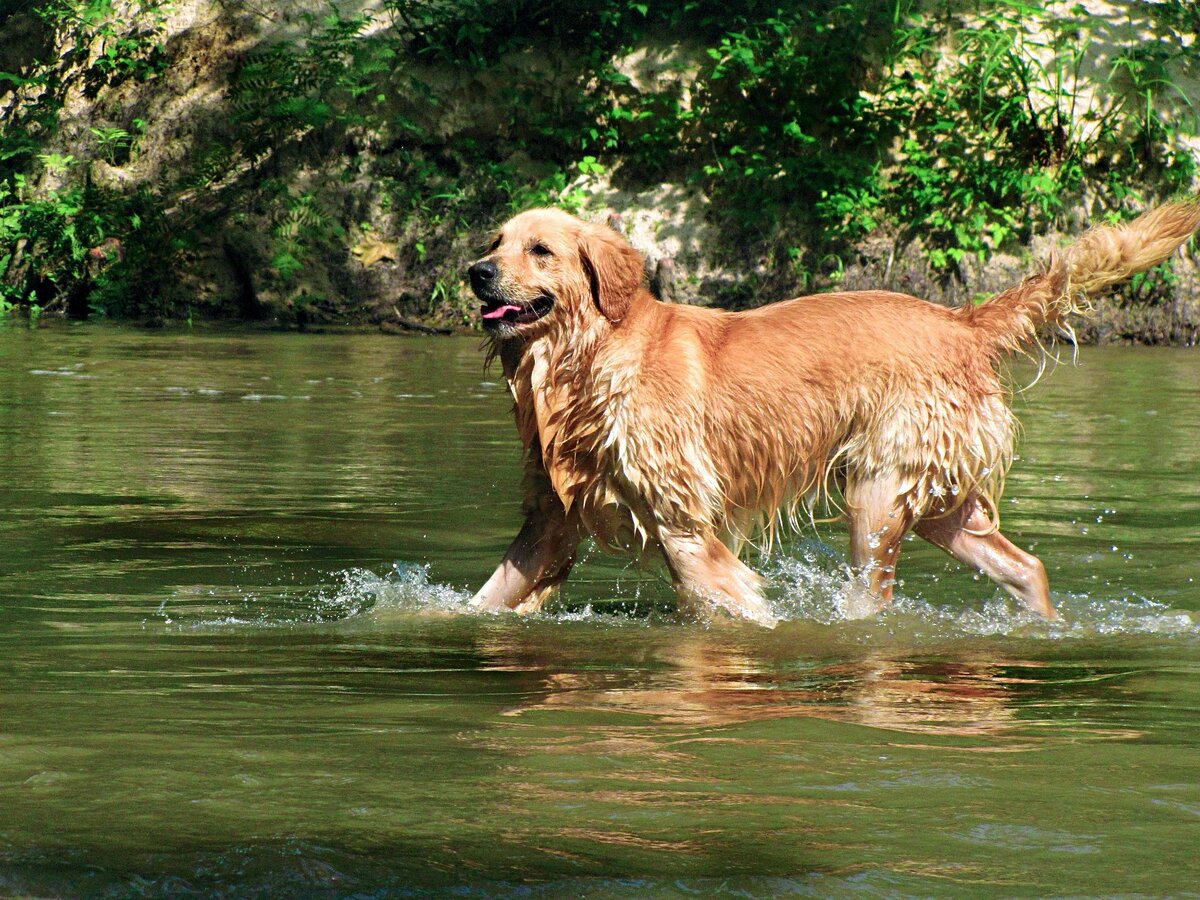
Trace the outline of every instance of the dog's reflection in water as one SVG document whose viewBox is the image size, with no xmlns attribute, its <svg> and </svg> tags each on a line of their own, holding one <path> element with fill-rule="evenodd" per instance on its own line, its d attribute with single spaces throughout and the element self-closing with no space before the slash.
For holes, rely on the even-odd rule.
<svg viewBox="0 0 1200 900">
<path fill-rule="evenodd" d="M 602 714 L 633 714 L 665 724 L 710 727 L 794 717 L 811 717 L 915 734 L 976 736 L 999 735 L 1012 730 L 1022 696 L 1037 685 L 1018 674 L 1033 664 L 1003 659 L 991 654 L 980 658 L 928 659 L 884 652 L 865 652 L 833 662 L 805 663 L 776 641 L 751 649 L 718 630 L 673 635 L 670 644 L 642 640 L 630 648 L 624 635 L 619 640 L 627 654 L 610 661 L 592 658 L 586 671 L 574 665 L 569 649 L 556 645 L 548 635 L 542 644 L 527 632 L 493 634 L 478 648 L 495 668 L 544 672 L 539 686 L 528 693 L 525 701 L 505 711 L 504 715 L 518 717 L 537 711 L 567 711 Z"/>
</svg>

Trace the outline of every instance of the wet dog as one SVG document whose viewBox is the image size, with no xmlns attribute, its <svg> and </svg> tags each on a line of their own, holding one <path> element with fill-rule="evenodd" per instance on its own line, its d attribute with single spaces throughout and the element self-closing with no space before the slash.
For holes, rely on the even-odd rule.
<svg viewBox="0 0 1200 900">
<path fill-rule="evenodd" d="M 643 258 L 616 232 L 549 208 L 524 212 L 507 222 L 469 274 L 487 332 L 514 398 L 517 427 L 526 450 L 525 523 L 493 575 L 472 599 L 478 608 L 534 611 L 569 574 L 579 543 L 589 535 L 607 549 L 662 556 L 682 605 L 719 610 L 766 625 L 775 623 L 757 575 L 737 558 L 746 540 L 775 531 L 835 483 L 841 488 L 860 605 L 872 610 L 891 600 L 901 538 L 910 530 L 988 576 L 1031 609 L 1054 619 L 1044 566 L 1001 534 L 994 511 L 1012 455 L 1016 425 L 998 366 L 1005 355 L 1037 346 L 1038 329 L 1087 308 L 1088 297 L 1168 258 L 1200 225 L 1200 199 L 1161 206 L 1126 225 L 1095 228 L 1051 260 L 1046 270 L 981 304 L 950 309 L 906 295 L 881 291 L 825 293 L 736 313 L 660 302 L 643 286 Z"/>
</svg>

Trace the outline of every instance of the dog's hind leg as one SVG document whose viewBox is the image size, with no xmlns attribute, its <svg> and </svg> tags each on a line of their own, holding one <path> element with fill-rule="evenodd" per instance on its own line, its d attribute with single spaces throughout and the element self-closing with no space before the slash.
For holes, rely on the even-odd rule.
<svg viewBox="0 0 1200 900">
<path fill-rule="evenodd" d="M 681 607 L 720 608 L 736 617 L 745 618 L 767 627 L 773 627 L 778 623 L 761 592 L 762 578 L 741 562 L 734 553 L 713 534 L 695 534 L 663 531 L 659 539 Z"/>
<path fill-rule="evenodd" d="M 1012 544 L 995 526 L 976 499 L 972 496 L 957 510 L 946 516 L 919 520 L 914 529 L 919 536 L 946 551 L 960 561 L 982 572 L 1030 609 L 1049 619 L 1057 619 L 1058 615 L 1050 602 L 1048 579 L 1043 565 L 1037 558 Z"/>
<path fill-rule="evenodd" d="M 539 498 L 529 512 L 525 523 L 495 571 L 469 603 L 476 608 L 492 610 L 511 609 L 521 613 L 536 612 L 559 584 L 566 579 L 572 567 L 580 538 L 579 527 L 564 510 L 557 498 L 551 495 Z"/>
<path fill-rule="evenodd" d="M 851 618 L 870 615 L 891 602 L 901 540 L 912 524 L 912 518 L 901 491 L 899 478 L 892 476 L 862 478 L 848 477 L 843 493 L 849 520 L 851 561 L 855 577 L 851 585 L 845 612 Z"/>
</svg>

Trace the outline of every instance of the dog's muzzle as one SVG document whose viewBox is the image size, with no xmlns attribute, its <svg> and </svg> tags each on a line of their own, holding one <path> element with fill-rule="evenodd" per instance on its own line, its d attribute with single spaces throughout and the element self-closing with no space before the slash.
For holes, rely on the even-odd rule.
<svg viewBox="0 0 1200 900">
<path fill-rule="evenodd" d="M 541 295 L 530 301 L 514 301 L 500 295 L 497 286 L 499 271 L 495 264 L 485 260 L 476 263 L 469 268 L 469 275 L 473 292 L 483 303 L 480 310 L 485 330 L 496 330 L 505 325 L 527 324 L 536 321 L 549 313 L 553 306 L 553 298 L 548 295 Z"/>
</svg>

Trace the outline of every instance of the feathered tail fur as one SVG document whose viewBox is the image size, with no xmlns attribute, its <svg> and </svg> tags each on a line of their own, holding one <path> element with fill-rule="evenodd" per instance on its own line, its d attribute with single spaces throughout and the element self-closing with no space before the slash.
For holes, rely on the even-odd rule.
<svg viewBox="0 0 1200 900">
<path fill-rule="evenodd" d="M 982 304 L 963 311 L 971 323 L 988 332 L 997 349 L 1016 350 L 1035 344 L 1039 327 L 1046 324 L 1067 328 L 1066 317 L 1071 314 L 1088 312 L 1092 307 L 1091 299 L 1104 290 L 1164 261 L 1191 237 L 1200 225 L 1200 194 L 1158 207 L 1125 224 L 1094 227 L 1067 249 L 1053 255 L 1046 270 L 999 294 Z"/>
</svg>

